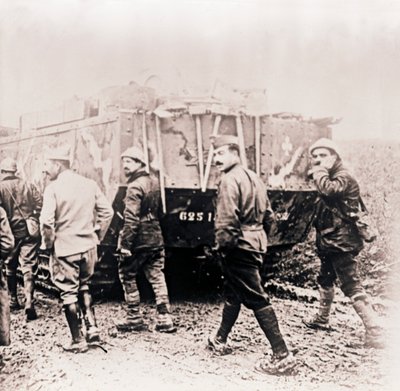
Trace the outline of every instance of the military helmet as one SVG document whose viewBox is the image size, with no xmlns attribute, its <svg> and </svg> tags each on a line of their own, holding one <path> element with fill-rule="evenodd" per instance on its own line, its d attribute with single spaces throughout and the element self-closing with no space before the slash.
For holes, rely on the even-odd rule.
<svg viewBox="0 0 400 391">
<path fill-rule="evenodd" d="M 330 139 L 324 138 L 320 138 L 310 146 L 309 151 L 309 152 L 311 155 L 313 151 L 318 148 L 325 148 L 330 150 L 336 154 L 336 155 L 340 156 L 339 149 L 337 145 Z"/>
<path fill-rule="evenodd" d="M 8 158 L 3 159 L 0 164 L 0 170 L 3 171 L 12 172 L 16 172 L 17 170 L 17 165 L 16 160 L 10 157 L 6 157 Z"/>
<path fill-rule="evenodd" d="M 146 165 L 146 164 L 143 152 L 141 149 L 135 146 L 134 146 L 125 150 L 121 155 L 121 159 L 125 157 L 133 159 L 139 161 L 144 165 Z"/>
</svg>

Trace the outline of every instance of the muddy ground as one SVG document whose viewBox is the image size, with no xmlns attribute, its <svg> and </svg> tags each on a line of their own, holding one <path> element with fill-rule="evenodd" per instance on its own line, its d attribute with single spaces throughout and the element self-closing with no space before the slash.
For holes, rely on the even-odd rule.
<svg viewBox="0 0 400 391">
<path fill-rule="evenodd" d="M 149 331 L 138 333 L 117 333 L 113 322 L 123 317 L 122 303 L 108 300 L 96 303 L 95 308 L 103 340 L 101 346 L 94 346 L 85 354 L 78 355 L 64 352 L 61 346 L 68 342 L 69 334 L 59 300 L 42 292 L 36 292 L 39 320 L 27 323 L 21 311 L 12 313 L 12 345 L 1 350 L 6 365 L 0 372 L 0 390 L 54 391 L 58 390 L 221 390 L 225 388 L 231 390 L 396 390 L 400 389 L 400 380 L 396 371 L 399 366 L 399 320 L 394 302 L 387 301 L 376 306 L 381 313 L 380 319 L 387 329 L 388 348 L 384 350 L 366 349 L 362 347 L 363 331 L 360 321 L 344 297 L 338 294 L 332 318 L 333 332 L 312 331 L 303 326 L 301 319 L 313 315 L 318 303 L 309 303 L 277 298 L 273 298 L 273 303 L 290 348 L 295 350 L 299 363 L 298 375 L 287 377 L 277 377 L 259 374 L 253 370 L 254 365 L 266 353 L 270 354 L 270 350 L 251 312 L 243 308 L 231 337 L 234 354 L 221 357 L 213 355 L 206 347 L 206 338 L 219 324 L 222 305 L 219 301 L 209 302 L 178 301 L 173 303 L 173 312 L 178 329 L 176 334 L 160 334 L 154 330 L 155 306 L 150 303 L 143 304 L 145 316 L 150 325 Z"/>
</svg>

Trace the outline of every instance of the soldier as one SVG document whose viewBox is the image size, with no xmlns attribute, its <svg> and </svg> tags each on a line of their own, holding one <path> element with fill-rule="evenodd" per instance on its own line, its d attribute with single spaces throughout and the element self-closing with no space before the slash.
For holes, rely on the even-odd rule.
<svg viewBox="0 0 400 391">
<path fill-rule="evenodd" d="M 68 151 L 56 150 L 47 156 L 45 163 L 45 172 L 51 181 L 47 186 L 44 193 L 42 212 L 40 216 L 40 221 L 44 247 L 53 253 L 50 261 L 51 275 L 54 285 L 59 289 L 67 321 L 72 337 L 71 343 L 63 348 L 67 351 L 81 353 L 88 350 L 87 342 L 92 342 L 100 339 L 94 312 L 88 283 L 93 274 L 95 265 L 97 261 L 97 245 L 103 238 L 111 221 L 113 214 L 112 207 L 96 183 L 70 170 L 70 163 Z M 86 341 L 83 335 L 80 321 L 82 311 L 86 326 Z"/>
<path fill-rule="evenodd" d="M 214 159 L 216 166 L 222 175 L 218 191 L 215 223 L 217 247 L 221 255 L 223 271 L 225 278 L 226 297 L 222 315 L 222 320 L 216 335 L 210 336 L 208 340 L 209 348 L 219 354 L 226 354 L 232 352 L 227 343 L 227 339 L 230 332 L 239 315 L 241 304 L 252 310 L 261 328 L 272 347 L 273 354 L 270 360 L 262 360 L 255 369 L 264 373 L 276 375 L 281 374 L 289 374 L 296 365 L 296 361 L 288 349 L 280 331 L 277 319 L 269 298 L 262 287 L 260 270 L 267 247 L 267 238 L 266 233 L 271 228 L 274 218 L 267 195 L 266 187 L 259 177 L 252 171 L 244 168 L 240 163 L 239 145 L 237 137 L 225 135 L 217 137 L 214 141 Z"/>
<path fill-rule="evenodd" d="M 25 303 L 26 320 L 35 320 L 37 317 L 33 299 L 34 295 L 34 277 L 37 270 L 37 251 L 40 244 L 40 238 L 30 236 L 28 230 L 26 220 L 30 217 L 38 218 L 42 203 L 41 196 L 35 186 L 20 178 L 16 175 L 17 169 L 17 165 L 15 160 L 11 158 L 5 158 L 0 164 L 2 179 L 0 183 L 0 205 L 5 209 L 15 240 L 15 246 L 13 251 L 6 260 L 6 270 L 9 293 L 10 293 L 10 309 L 20 309 L 17 294 L 17 268 L 19 263 L 23 276 L 24 283 Z"/>
<path fill-rule="evenodd" d="M 0 346 L 8 346 L 10 343 L 10 307 L 6 281 L 3 272 L 3 262 L 11 252 L 13 250 L 15 243 L 14 238 L 7 217 L 5 210 L 0 206 Z M 0 355 L 0 371 L 3 365 L 1 353 Z"/>
<path fill-rule="evenodd" d="M 120 254 L 119 273 L 127 304 L 126 320 L 117 324 L 117 329 L 121 331 L 128 331 L 132 330 L 139 331 L 147 328 L 142 317 L 140 309 L 140 298 L 136 279 L 138 271 L 142 270 L 153 289 L 155 296 L 158 314 L 156 328 L 159 332 L 175 332 L 175 328 L 170 314 L 170 303 L 163 269 L 165 260 L 164 245 L 159 219 L 160 209 L 160 191 L 158 179 L 145 171 L 145 161 L 142 151 L 135 147 L 131 147 L 121 154 L 123 170 L 128 179 L 127 190 L 125 199 L 124 220 L 119 239 L 119 250 Z"/>
<path fill-rule="evenodd" d="M 349 298 L 355 310 L 363 322 L 366 330 L 365 345 L 373 347 L 383 347 L 381 329 L 378 325 L 376 316 L 372 308 L 367 295 L 362 286 L 357 263 L 355 257 L 363 247 L 363 241 L 358 232 L 356 225 L 350 216 L 358 211 L 360 207 L 360 191 L 358 183 L 344 166 L 338 152 L 337 145 L 331 140 L 323 138 L 315 142 L 309 149 L 312 159 L 313 166 L 309 173 L 313 179 L 319 194 L 315 222 L 317 236 L 316 245 L 321 264 L 318 280 L 320 287 L 320 306 L 319 311 L 313 319 L 303 321 L 308 328 L 329 330 L 329 316 L 334 297 L 334 282 L 338 277 L 343 293 Z"/>
</svg>

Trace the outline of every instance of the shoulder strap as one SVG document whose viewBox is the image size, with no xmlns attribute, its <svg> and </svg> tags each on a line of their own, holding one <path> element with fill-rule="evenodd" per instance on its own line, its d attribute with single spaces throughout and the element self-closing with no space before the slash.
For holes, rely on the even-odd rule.
<svg viewBox="0 0 400 391">
<path fill-rule="evenodd" d="M 26 221 L 26 218 L 21 209 L 19 204 L 17 202 L 15 198 L 12 193 L 8 187 L 6 187 L 6 189 L 10 195 L 13 200 L 13 201 L 15 205 L 19 211 L 23 219 Z"/>
</svg>

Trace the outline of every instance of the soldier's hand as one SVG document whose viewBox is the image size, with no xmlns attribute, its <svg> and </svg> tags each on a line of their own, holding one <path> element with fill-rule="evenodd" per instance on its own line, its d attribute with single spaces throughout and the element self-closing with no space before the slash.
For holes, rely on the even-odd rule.
<svg viewBox="0 0 400 391">
<path fill-rule="evenodd" d="M 318 172 L 327 172 L 327 168 L 322 166 L 323 165 L 314 165 L 308 170 L 307 175 L 309 178 L 310 179 L 314 179 L 314 174 Z"/>
<path fill-rule="evenodd" d="M 120 255 L 120 256 L 125 258 L 133 256 L 132 255 L 132 254 L 130 250 L 124 248 L 120 248 L 118 251 L 118 252 Z"/>
<path fill-rule="evenodd" d="M 326 169 L 329 170 L 333 167 L 337 159 L 337 156 L 333 154 L 333 155 L 328 156 L 323 159 L 321 159 L 320 165 Z"/>
</svg>

